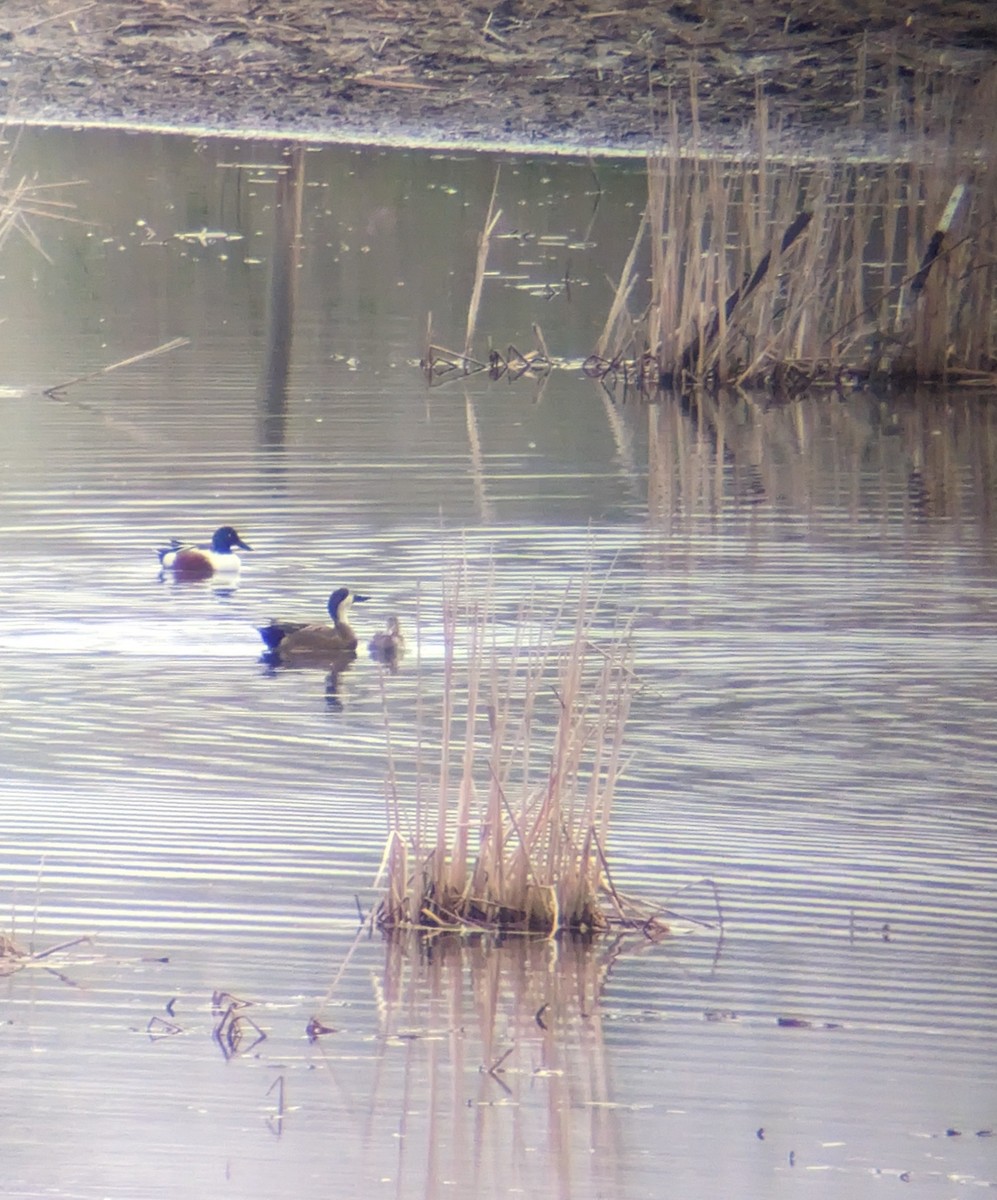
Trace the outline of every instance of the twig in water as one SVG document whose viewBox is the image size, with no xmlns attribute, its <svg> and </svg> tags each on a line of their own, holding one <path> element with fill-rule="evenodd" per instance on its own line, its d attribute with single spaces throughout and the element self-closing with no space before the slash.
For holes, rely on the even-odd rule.
<svg viewBox="0 0 997 1200">
<path fill-rule="evenodd" d="M 146 1031 L 151 1042 L 164 1038 L 178 1035 L 185 1031 L 176 1023 L 167 1021 L 158 1015 L 153 1015 L 147 1024 Z"/>
<path fill-rule="evenodd" d="M 514 1047 L 510 1047 L 507 1051 L 500 1056 L 493 1064 L 486 1069 L 488 1074 L 495 1076 L 502 1065 L 510 1056 L 513 1053 Z"/>
<path fill-rule="evenodd" d="M 36 961 L 44 959 L 55 953 L 65 950 L 77 945 L 85 943 L 92 943 L 93 939 L 88 935 L 84 935 L 31 954 L 31 960 Z"/>
<path fill-rule="evenodd" d="M 505 1091 L 507 1095 L 512 1095 L 512 1090 L 501 1077 L 499 1073 L 501 1067 L 508 1057 L 513 1053 L 514 1047 L 512 1047 L 503 1054 L 489 1067 L 481 1067 L 482 1071 L 492 1077 L 497 1084 Z"/>
<path fill-rule="evenodd" d="M 267 1125 L 274 1137 L 281 1138 L 285 1108 L 285 1077 L 281 1075 L 276 1078 L 267 1091 L 267 1095 L 272 1094 L 277 1088 L 277 1104 L 275 1114 L 267 1118 Z"/>
<path fill-rule="evenodd" d="M 190 339 L 180 336 L 155 348 L 104 367 L 98 370 L 69 380 L 43 390 L 43 394 L 53 398 L 57 397 L 67 389 L 75 384 L 91 380 L 110 373 L 120 368 L 133 365 L 146 359 L 166 353 L 189 344 Z"/>
</svg>

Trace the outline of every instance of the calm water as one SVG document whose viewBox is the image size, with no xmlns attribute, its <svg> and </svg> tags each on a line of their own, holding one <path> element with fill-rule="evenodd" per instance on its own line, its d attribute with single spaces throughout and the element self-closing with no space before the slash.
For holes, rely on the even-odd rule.
<svg viewBox="0 0 997 1200">
<path fill-rule="evenodd" d="M 0 978 L 2 1192 L 13 1197 L 516 1196 L 580 1198 L 866 1196 L 909 1180 L 927 1197 L 994 1185 L 997 1058 L 997 845 L 995 408 L 973 397 L 811 397 L 792 404 L 615 405 L 576 369 L 556 370 L 544 386 L 483 379 L 427 389 L 418 368 L 430 312 L 436 341 L 461 346 L 478 235 L 496 174 L 494 160 L 332 149 L 303 156 L 297 197 L 275 146 L 35 131 L 18 146 L 18 173 L 74 180 L 75 223 L 34 222 L 49 260 L 14 238 L 3 247 L 0 677 L 1 928 L 21 946 L 54 952 Z M 726 923 L 663 944 L 390 946 L 354 936 L 385 843 L 386 709 L 403 765 L 419 703 L 441 689 L 440 590 L 459 559 L 483 577 L 494 568 L 499 619 L 510 623 L 522 596 L 553 604 L 590 563 L 605 581 L 605 618 L 634 617 L 639 681 L 628 734 L 632 763 L 619 793 L 610 852 L 618 887 L 713 922 L 715 882 Z M 637 165 L 506 161 L 500 171 L 501 218 L 477 342 L 532 349 L 536 322 L 556 356 L 579 359 L 592 350 L 643 203 Z M 254 627 L 274 615 L 320 616 L 329 590 L 342 582 L 372 596 L 356 617 L 363 638 L 395 611 L 410 633 L 421 615 L 422 651 L 385 680 L 362 658 L 330 689 L 323 673 L 267 671 Z M 254 547 L 235 590 L 159 582 L 153 548 L 172 534 L 202 537 L 230 521 Z M 46 397 L 42 390 L 180 337 L 189 345 Z M 311 1017 L 335 1032 L 308 1040 Z M 285 222 L 300 201 L 299 237 Z"/>
</svg>

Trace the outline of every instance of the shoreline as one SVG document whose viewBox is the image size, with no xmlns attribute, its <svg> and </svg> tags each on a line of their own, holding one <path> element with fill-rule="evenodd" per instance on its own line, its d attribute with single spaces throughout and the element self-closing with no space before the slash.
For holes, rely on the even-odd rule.
<svg viewBox="0 0 997 1200">
<path fill-rule="evenodd" d="M 616 145 L 608 143 L 525 141 L 499 137 L 467 140 L 442 131 L 400 129 L 389 134 L 357 129 L 329 130 L 291 125 L 268 128 L 215 125 L 196 121 L 136 120 L 41 115 L 33 117 L 23 115 L 6 119 L 7 128 L 54 129 L 72 131 L 104 131 L 174 137 L 203 138 L 272 144 L 291 143 L 314 147 L 331 146 L 422 151 L 427 152 L 639 161 L 652 156 L 665 160 L 674 158 L 738 162 L 756 162 L 763 151 L 756 133 L 749 126 L 739 139 L 712 137 L 709 131 L 681 131 L 677 151 L 668 139 L 648 137 L 642 144 Z M 936 160 L 939 149 L 950 149 L 949 145 L 924 136 L 899 140 L 895 136 L 864 131 L 847 138 L 838 131 L 829 131 L 803 145 L 792 139 L 765 136 L 764 159 L 771 163 L 797 163 L 834 161 L 875 164 L 926 163 Z"/>
</svg>

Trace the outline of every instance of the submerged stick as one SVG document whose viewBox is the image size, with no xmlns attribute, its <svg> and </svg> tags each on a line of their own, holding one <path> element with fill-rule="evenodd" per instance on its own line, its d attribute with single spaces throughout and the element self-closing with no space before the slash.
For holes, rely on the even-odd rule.
<svg viewBox="0 0 997 1200">
<path fill-rule="evenodd" d="M 460 371 L 461 375 L 472 375 L 488 369 L 488 365 L 463 353 L 436 345 L 429 345 L 427 357 L 423 359 L 421 364 L 429 382 L 455 371 Z"/>
<path fill-rule="evenodd" d="M 95 7 L 97 0 L 91 0 L 89 2 L 40 18 L 24 22 L 16 28 L 10 31 L 15 35 L 19 35 L 29 31 L 33 32 L 41 26 L 77 15 Z"/>
<path fill-rule="evenodd" d="M 152 349 L 119 361 L 84 375 L 79 376 L 44 389 L 43 394 L 49 397 L 56 397 L 75 384 L 95 379 L 124 367 L 133 365 L 139 362 L 171 351 L 189 344 L 190 338 L 180 337 L 172 340 Z"/>
</svg>

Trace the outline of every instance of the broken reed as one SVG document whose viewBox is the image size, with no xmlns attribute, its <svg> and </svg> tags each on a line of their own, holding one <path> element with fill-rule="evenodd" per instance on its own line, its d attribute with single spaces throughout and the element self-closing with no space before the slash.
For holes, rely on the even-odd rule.
<svg viewBox="0 0 997 1200">
<path fill-rule="evenodd" d="M 546 623 L 530 610 L 519 611 L 510 646 L 501 647 L 490 597 L 470 599 L 459 582 L 450 588 L 444 604 L 445 659 L 434 800 L 427 797 L 427 779 L 419 777 L 410 821 L 393 774 L 389 841 L 385 853 L 386 891 L 374 918 L 383 929 L 463 930 L 486 929 L 553 935 L 563 931 L 592 932 L 610 923 L 602 909 L 611 805 L 622 762 L 622 742 L 632 683 L 630 645 L 625 633 L 595 642 L 595 608 L 583 583 L 573 615 L 564 608 Z M 562 617 L 572 622 L 570 640 L 558 639 Z"/>
<path fill-rule="evenodd" d="M 37 220 L 62 221 L 78 224 L 85 223 L 73 215 L 76 206 L 64 196 L 65 189 L 79 185 L 84 181 L 76 180 L 53 183 L 41 183 L 26 176 L 16 177 L 14 166 L 19 133 L 10 144 L 0 140 L 0 251 L 12 234 L 16 233 L 47 261 L 51 262 L 34 227 Z"/>
<path fill-rule="evenodd" d="M 993 383 L 997 369 L 997 171 L 992 154 L 967 141 L 968 122 L 913 160 L 878 164 L 832 161 L 776 165 L 768 160 L 764 132 L 756 134 L 759 156 L 747 162 L 673 153 L 648 159 L 647 207 L 616 290 L 601 340 L 586 365 L 587 374 L 647 391 L 703 385 L 771 386 L 792 378 L 795 387 L 848 372 L 864 377 L 920 379 L 975 375 Z M 997 73 L 977 91 L 976 104 L 991 107 L 997 94 Z M 630 315 L 631 298 L 643 290 L 648 302 L 637 320 Z M 673 111 L 671 146 L 682 145 Z M 764 109 L 758 113 L 758 129 L 764 131 Z"/>
</svg>

